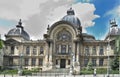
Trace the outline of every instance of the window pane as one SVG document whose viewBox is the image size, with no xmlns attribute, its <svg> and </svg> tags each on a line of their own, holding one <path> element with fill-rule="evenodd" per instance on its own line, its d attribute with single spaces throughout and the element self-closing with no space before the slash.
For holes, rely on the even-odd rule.
<svg viewBox="0 0 120 77">
<path fill-rule="evenodd" d="M 66 45 L 61 45 L 61 53 L 66 53 Z"/>
<path fill-rule="evenodd" d="M 28 66 L 29 64 L 29 59 L 27 58 L 25 58 L 25 66 Z"/>
<path fill-rule="evenodd" d="M 44 52 L 44 48 L 42 47 L 40 47 L 40 54 L 43 54 Z"/>
<path fill-rule="evenodd" d="M 96 66 L 96 59 L 93 58 L 92 61 L 92 65 L 95 66 Z"/>
<path fill-rule="evenodd" d="M 85 49 L 85 54 L 86 56 L 91 54 L 89 52 L 89 47 L 87 45 Z"/>
<path fill-rule="evenodd" d="M 68 65 L 70 65 L 70 60 L 68 60 Z"/>
<path fill-rule="evenodd" d="M 11 54 L 14 54 L 14 46 L 11 46 Z"/>
<path fill-rule="evenodd" d="M 72 51 L 72 46 L 70 45 L 68 45 L 68 53 L 71 53 Z"/>
<path fill-rule="evenodd" d="M 102 58 L 100 59 L 99 60 L 99 66 L 103 66 L 103 63 L 104 59 Z"/>
<path fill-rule="evenodd" d="M 58 65 L 58 60 L 56 60 L 56 65 Z"/>
<path fill-rule="evenodd" d="M 36 55 L 37 51 L 37 47 L 35 45 L 33 48 L 33 54 Z"/>
<path fill-rule="evenodd" d="M 103 55 L 103 46 L 100 46 L 100 48 L 99 55 Z"/>
<path fill-rule="evenodd" d="M 30 54 L 30 47 L 28 45 L 26 48 L 26 54 Z"/>
<path fill-rule="evenodd" d="M 84 66 L 87 66 L 88 64 L 89 59 L 85 58 L 87 59 L 84 59 Z"/>
<path fill-rule="evenodd" d="M 35 66 L 36 64 L 36 58 L 32 58 L 32 66 Z"/>
<path fill-rule="evenodd" d="M 43 64 L 43 59 L 40 58 L 39 61 L 39 65 L 42 66 Z"/>
<path fill-rule="evenodd" d="M 94 46 L 92 50 L 92 55 L 96 55 L 96 47 Z"/>
</svg>

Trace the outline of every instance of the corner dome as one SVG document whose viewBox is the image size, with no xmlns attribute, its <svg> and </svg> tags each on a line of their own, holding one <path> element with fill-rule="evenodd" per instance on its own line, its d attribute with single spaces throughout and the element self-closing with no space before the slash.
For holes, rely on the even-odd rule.
<svg viewBox="0 0 120 77">
<path fill-rule="evenodd" d="M 62 21 L 66 21 L 72 24 L 77 28 L 80 28 L 81 24 L 79 19 L 75 16 L 74 10 L 71 8 L 67 11 L 67 15 L 62 18 Z"/>
<path fill-rule="evenodd" d="M 19 21 L 17 26 L 16 24 L 16 28 L 14 28 L 8 31 L 7 35 L 14 36 L 21 36 L 26 40 L 30 40 L 29 34 L 25 31 L 23 26 L 22 25 L 21 18 L 20 21 Z"/>
</svg>

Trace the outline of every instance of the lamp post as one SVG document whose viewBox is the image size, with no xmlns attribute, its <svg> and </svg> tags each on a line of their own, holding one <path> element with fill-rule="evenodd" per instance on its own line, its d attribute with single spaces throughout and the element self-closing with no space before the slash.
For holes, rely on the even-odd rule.
<svg viewBox="0 0 120 77">
<path fill-rule="evenodd" d="M 110 45 L 108 40 L 108 42 L 107 53 L 108 60 L 107 65 L 107 77 L 109 77 L 109 51 Z"/>
<path fill-rule="evenodd" d="M 19 66 L 18 73 L 21 77 L 22 73 L 22 60 L 23 54 L 21 52 L 19 55 Z"/>
<path fill-rule="evenodd" d="M 71 53 L 71 63 L 70 72 L 71 76 L 73 74 L 74 66 L 74 55 L 72 51 Z"/>
</svg>

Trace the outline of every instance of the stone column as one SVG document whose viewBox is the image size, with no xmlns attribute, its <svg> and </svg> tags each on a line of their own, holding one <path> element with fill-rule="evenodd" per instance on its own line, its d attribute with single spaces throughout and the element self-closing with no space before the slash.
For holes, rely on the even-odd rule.
<svg viewBox="0 0 120 77">
<path fill-rule="evenodd" d="M 52 50 L 53 46 L 52 42 L 50 42 L 50 46 L 49 57 L 49 61 L 51 64 L 52 60 Z"/>
<path fill-rule="evenodd" d="M 76 62 L 79 62 L 79 51 L 80 53 L 79 48 L 79 43 L 77 41 L 77 53 Z"/>
</svg>

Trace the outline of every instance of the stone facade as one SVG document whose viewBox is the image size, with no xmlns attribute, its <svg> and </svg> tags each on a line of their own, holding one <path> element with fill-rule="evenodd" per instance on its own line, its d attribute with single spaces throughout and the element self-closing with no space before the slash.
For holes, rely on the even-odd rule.
<svg viewBox="0 0 120 77">
<path fill-rule="evenodd" d="M 114 56 L 114 52 L 115 44 L 114 39 L 108 41 L 108 40 L 108 38 L 115 37 L 119 35 L 115 35 L 108 33 L 108 35 L 105 40 L 96 40 L 94 37 L 94 36 L 86 34 L 87 33 L 82 33 L 82 27 L 78 18 L 75 17 L 74 10 L 70 9 L 67 11 L 67 15 L 61 20 L 57 22 L 50 26 L 48 24 L 47 32 L 48 33 L 44 34 L 44 39 L 42 40 L 29 40 L 29 35 L 24 30 L 21 20 L 20 21 L 14 30 L 15 31 L 11 30 L 5 35 L 6 39 L 4 43 L 5 43 L 4 58 L 4 66 L 10 68 L 17 68 L 21 67 L 26 69 L 39 68 L 43 70 L 44 71 L 53 69 L 70 68 L 75 70 L 76 71 L 80 71 L 80 69 L 86 67 L 90 61 L 91 63 L 92 61 L 93 67 L 102 68 L 106 68 L 108 61 L 108 54 L 111 60 Z M 109 49 L 107 49 L 108 47 L 108 42 L 110 43 Z M 116 24 L 116 22 L 115 21 L 112 25 Z"/>
</svg>

